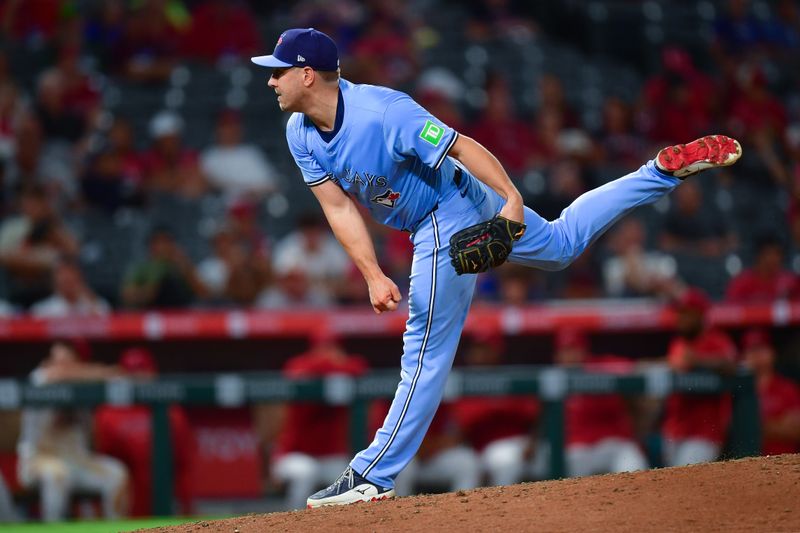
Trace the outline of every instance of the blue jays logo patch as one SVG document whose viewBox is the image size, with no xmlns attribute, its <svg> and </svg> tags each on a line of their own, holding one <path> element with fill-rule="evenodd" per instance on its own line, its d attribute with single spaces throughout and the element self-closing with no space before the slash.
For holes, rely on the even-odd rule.
<svg viewBox="0 0 800 533">
<path fill-rule="evenodd" d="M 392 191 L 391 189 L 387 189 L 387 190 L 380 194 L 372 198 L 371 201 L 379 204 L 386 207 L 393 208 L 395 204 L 400 197 L 401 193 Z"/>
</svg>

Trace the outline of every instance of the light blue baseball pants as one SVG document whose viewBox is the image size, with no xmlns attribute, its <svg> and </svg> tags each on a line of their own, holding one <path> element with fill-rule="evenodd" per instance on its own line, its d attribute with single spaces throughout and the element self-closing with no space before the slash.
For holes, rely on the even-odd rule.
<svg viewBox="0 0 800 533">
<path fill-rule="evenodd" d="M 472 177 L 461 195 L 457 193 L 443 203 L 417 227 L 412 237 L 414 251 L 408 299 L 409 316 L 403 338 L 404 344 L 401 366 L 401 379 L 388 415 L 369 447 L 356 455 L 350 464 L 355 471 L 382 487 L 392 487 L 396 476 L 413 458 L 439 405 L 475 288 L 476 275 L 457 276 L 449 261 L 449 237 L 457 231 L 494 216 L 502 206 L 502 197 Z M 637 207 L 654 202 L 677 186 L 680 180 L 659 172 L 651 161 L 636 171 L 582 195 L 563 211 L 558 219 L 549 223 L 529 208 L 525 208 L 526 233 L 515 245 L 509 261 L 546 270 L 564 269 L 616 221 Z"/>
</svg>

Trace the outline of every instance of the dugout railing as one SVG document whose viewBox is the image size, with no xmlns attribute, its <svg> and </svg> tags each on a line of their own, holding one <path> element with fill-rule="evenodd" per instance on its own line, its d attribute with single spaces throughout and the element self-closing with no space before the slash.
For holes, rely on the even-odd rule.
<svg viewBox="0 0 800 533">
<path fill-rule="evenodd" d="M 237 407 L 253 404 L 277 402 L 312 401 L 351 407 L 351 439 L 353 451 L 361 449 L 367 444 L 367 411 L 370 400 L 393 398 L 398 382 L 397 371 L 377 371 L 358 378 L 336 375 L 314 380 L 289 380 L 277 372 L 257 373 L 185 375 L 166 375 L 155 381 L 137 382 L 122 379 L 99 383 L 64 383 L 41 386 L 10 379 L 0 380 L 0 409 L 17 409 L 25 407 L 70 407 L 81 406 L 147 404 L 152 407 L 153 448 L 153 511 L 155 515 L 170 515 L 173 509 L 173 470 L 168 408 L 171 404 Z M 760 450 L 760 428 L 757 396 L 752 375 L 743 370 L 734 376 L 724 377 L 710 373 L 673 374 L 666 367 L 656 366 L 633 374 L 623 375 L 570 371 L 557 367 L 512 366 L 487 369 L 456 369 L 451 372 L 445 391 L 445 401 L 465 396 L 532 395 L 541 399 L 543 410 L 542 429 L 551 451 L 549 477 L 559 478 L 565 475 L 564 446 L 565 442 L 564 401 L 570 394 L 604 394 L 643 395 L 662 398 L 673 392 L 704 394 L 731 393 L 733 412 L 728 449 L 732 457 L 756 456 Z"/>
</svg>

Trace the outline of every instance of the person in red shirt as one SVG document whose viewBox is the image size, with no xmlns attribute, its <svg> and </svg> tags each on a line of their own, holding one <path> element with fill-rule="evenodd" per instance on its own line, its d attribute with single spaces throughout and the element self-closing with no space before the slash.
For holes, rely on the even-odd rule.
<svg viewBox="0 0 800 533">
<path fill-rule="evenodd" d="M 534 453 L 537 446 L 532 436 L 540 408 L 538 401 L 534 397 L 518 396 L 498 396 L 478 397 L 462 397 L 452 403 L 452 415 L 463 437 L 480 455 L 482 465 L 492 485 L 509 485 L 517 483 L 524 479 L 543 477 L 546 466 L 536 461 L 544 455 Z M 469 366 L 477 368 L 501 364 L 504 347 L 503 339 L 498 334 L 481 331 L 475 334 L 465 359 Z"/>
<path fill-rule="evenodd" d="M 285 407 L 279 415 L 282 427 L 272 456 L 272 474 L 276 480 L 285 484 L 287 507 L 294 509 L 305 508 L 307 496 L 320 486 L 332 483 L 348 465 L 350 457 L 349 433 L 350 417 L 348 407 L 306 402 L 296 402 Z M 336 336 L 328 331 L 322 329 L 312 334 L 311 349 L 288 360 L 284 367 L 284 375 L 289 379 L 314 378 L 332 375 L 359 376 L 367 370 L 367 362 L 362 358 L 345 352 Z"/>
<path fill-rule="evenodd" d="M 536 150 L 537 142 L 534 132 L 526 122 L 520 119 L 514 108 L 513 96 L 510 90 L 508 81 L 498 76 L 493 76 L 488 80 L 486 88 L 487 95 L 486 106 L 478 120 L 469 129 L 471 136 L 494 153 L 503 164 L 511 176 L 517 178 L 522 176 L 527 168 L 531 151 Z"/>
<path fill-rule="evenodd" d="M 183 119 L 174 111 L 164 110 L 155 115 L 151 120 L 149 126 L 152 143 L 150 149 L 144 152 L 141 157 L 143 185 L 147 193 L 169 194 L 187 199 L 197 199 L 207 192 L 209 185 L 200 167 L 198 153 L 184 145 L 182 136 L 184 125 Z"/>
<path fill-rule="evenodd" d="M 761 415 L 762 433 L 762 455 L 772 455 L 800 452 L 800 386 L 795 382 L 777 374 L 774 367 L 775 351 L 767 332 L 759 329 L 751 329 L 744 334 L 742 345 L 744 363 L 755 373 Z"/>
<path fill-rule="evenodd" d="M 565 408 L 566 428 L 566 462 L 568 474 L 574 477 L 605 473 L 627 472 L 646 469 L 648 464 L 635 438 L 632 418 L 624 398 L 618 394 L 595 395 L 572 395 L 567 399 Z M 588 340 L 581 330 L 565 328 L 557 332 L 555 362 L 563 367 L 580 369 L 588 373 L 629 374 L 635 366 L 632 361 L 613 355 L 594 355 L 590 353 Z"/>
<path fill-rule="evenodd" d="M 651 78 L 646 82 L 642 92 L 642 107 L 644 114 L 640 119 L 653 141 L 662 141 L 706 131 L 711 123 L 715 102 L 706 95 L 718 92 L 715 82 L 693 63 L 692 56 L 685 50 L 673 46 L 664 48 L 662 55 L 662 72 Z"/>
<path fill-rule="evenodd" d="M 117 406 L 105 405 L 96 410 L 94 419 L 95 425 L 95 444 L 98 451 L 119 459 L 126 465 L 130 473 L 132 489 L 131 516 L 152 516 L 152 447 L 151 410 L 149 406 L 141 405 Z M 172 444 L 174 472 L 174 493 L 177 499 L 180 514 L 189 515 L 193 512 L 191 480 L 193 475 L 193 463 L 195 455 L 195 439 L 186 414 L 182 406 L 172 405 L 168 411 Z M 146 348 L 134 347 L 126 350 L 120 357 L 119 365 L 129 378 L 142 380 L 154 379 L 158 372 L 157 365 L 150 351 Z"/>
<path fill-rule="evenodd" d="M 757 248 L 757 254 L 753 267 L 740 273 L 737 277 L 733 278 L 727 288 L 726 297 L 728 301 L 740 303 L 757 302 L 772 302 L 779 299 L 795 299 L 800 297 L 800 279 L 792 272 L 784 267 L 784 254 L 782 245 L 777 239 L 769 237 L 760 241 Z"/>
<path fill-rule="evenodd" d="M 788 121 L 786 108 L 780 100 L 771 94 L 766 74 L 759 68 L 752 68 L 738 77 L 739 90 L 733 99 L 728 112 L 730 119 L 729 127 L 735 131 L 740 131 L 751 138 L 764 135 L 769 139 L 778 139 L 785 130 Z"/>
<path fill-rule="evenodd" d="M 257 19 L 246 2 L 215 0 L 207 0 L 194 7 L 188 32 L 183 37 L 182 49 L 185 55 L 212 63 L 225 59 L 238 58 L 251 55 L 263 46 L 256 23 Z"/>
<path fill-rule="evenodd" d="M 730 395 L 711 394 L 707 395 L 675 393 L 667 399 L 665 421 L 662 429 L 665 442 L 665 458 L 668 466 L 680 466 L 716 460 L 726 436 L 731 414 Z M 698 288 L 689 288 L 674 302 L 677 315 L 677 335 L 671 343 L 667 356 L 669 366 L 676 373 L 706 370 L 726 375 L 735 371 L 736 348 L 728 336 L 721 331 L 706 326 L 705 318 L 710 305 L 708 297 Z"/>
</svg>

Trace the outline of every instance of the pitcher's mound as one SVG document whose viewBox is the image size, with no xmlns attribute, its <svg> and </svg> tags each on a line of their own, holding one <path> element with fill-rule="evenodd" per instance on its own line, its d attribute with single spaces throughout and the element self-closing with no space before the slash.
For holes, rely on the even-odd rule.
<svg viewBox="0 0 800 533">
<path fill-rule="evenodd" d="M 357 531 L 361 532 L 386 531 L 482 531 L 593 532 L 692 531 L 715 532 L 800 532 L 800 454 L 770 457 L 754 458 L 686 467 L 488 488 L 455 493 L 401 498 L 387 501 L 265 515 L 252 515 L 223 520 L 193 523 L 172 527 L 156 528 L 160 532 L 262 532 Z"/>
</svg>

